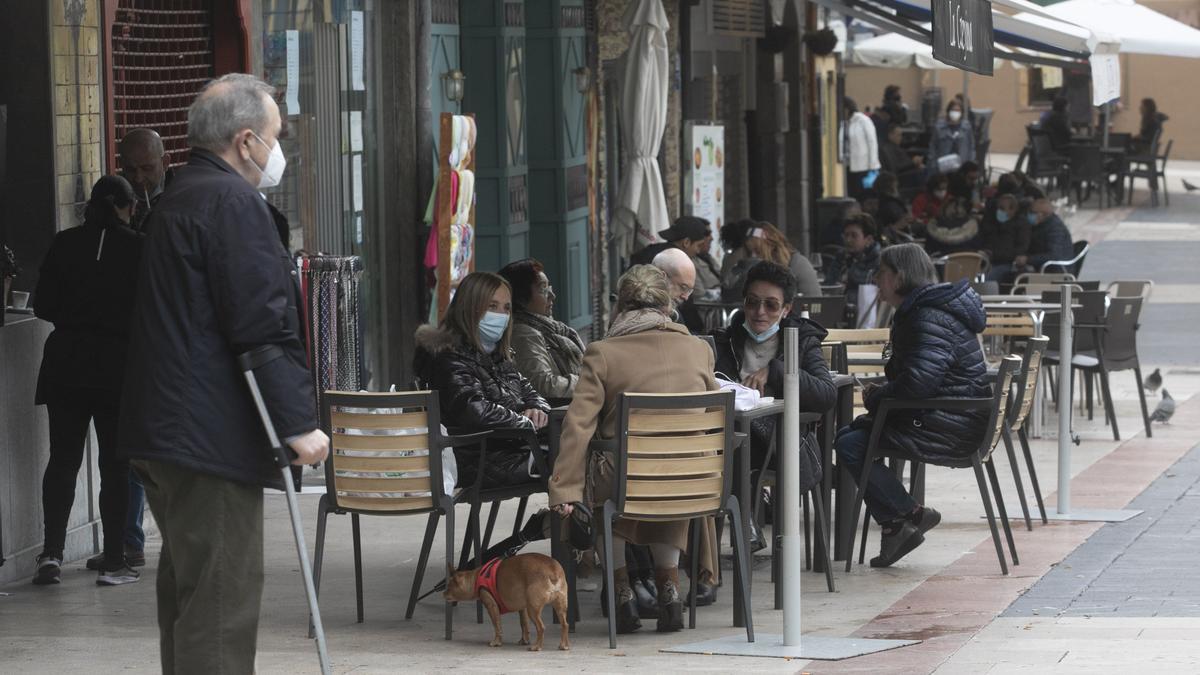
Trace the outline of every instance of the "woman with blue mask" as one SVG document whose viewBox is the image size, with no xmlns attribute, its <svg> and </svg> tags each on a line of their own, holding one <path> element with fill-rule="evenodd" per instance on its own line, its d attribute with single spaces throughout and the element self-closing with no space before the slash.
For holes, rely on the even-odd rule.
<svg viewBox="0 0 1200 675">
<path fill-rule="evenodd" d="M 994 211 L 984 221 L 982 231 L 982 248 L 989 253 L 990 267 L 987 276 L 988 281 L 1009 282 L 1014 275 L 1014 262 L 1018 257 L 1028 255 L 1032 226 L 1026 216 L 1030 209 L 1013 194 L 1002 194 L 994 200 Z"/>
<path fill-rule="evenodd" d="M 517 368 L 512 356 L 511 335 L 512 292 L 507 280 L 495 274 L 476 272 L 465 277 L 459 285 L 452 301 L 438 326 L 421 326 L 416 333 L 417 349 L 414 367 L 422 384 L 438 392 L 443 425 L 475 431 L 509 428 L 539 430 L 547 425 L 549 406 Z M 528 455 L 528 449 L 515 443 L 508 454 L 496 443 L 489 443 L 487 464 L 485 468 L 484 487 L 492 487 L 529 480 L 528 474 L 521 475 L 516 469 Z M 464 456 L 458 463 L 460 485 L 469 485 L 474 479 L 473 470 L 477 463 Z"/>
<path fill-rule="evenodd" d="M 792 315 L 792 299 L 796 297 L 796 282 L 788 268 L 765 260 L 749 270 L 743 290 L 743 308 L 732 317 L 729 327 L 715 335 L 717 376 L 757 390 L 764 395 L 778 397 L 783 396 L 784 364 L 784 342 L 781 328 L 799 329 L 800 387 L 799 407 L 801 412 L 823 413 L 835 405 L 836 391 L 821 349 L 827 331 L 814 321 Z M 765 418 L 753 423 L 751 432 L 752 467 L 757 471 L 763 469 L 774 425 L 774 418 Z"/>
</svg>

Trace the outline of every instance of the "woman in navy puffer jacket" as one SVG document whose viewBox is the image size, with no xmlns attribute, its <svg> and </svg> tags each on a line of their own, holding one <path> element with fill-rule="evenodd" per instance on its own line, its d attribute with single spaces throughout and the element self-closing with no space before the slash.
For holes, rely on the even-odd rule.
<svg viewBox="0 0 1200 675">
<path fill-rule="evenodd" d="M 868 413 L 838 432 L 835 447 L 839 458 L 856 480 L 860 477 L 873 417 L 883 399 L 922 399 L 940 397 L 990 397 L 992 388 L 986 382 L 986 367 L 978 339 L 987 322 L 980 298 L 965 281 L 955 284 L 937 283 L 935 270 L 927 254 L 916 244 L 902 244 L 883 250 L 877 280 L 881 299 L 896 307 L 890 342 L 891 355 L 886 367 L 887 383 L 878 386 L 868 385 L 863 397 Z M 897 410 L 889 414 L 880 442 L 882 448 L 895 449 L 930 462 L 964 458 L 979 448 L 988 417 L 983 411 L 917 410 Z M 884 528 L 881 554 L 870 562 L 873 567 L 887 567 L 921 544 L 925 533 L 940 521 L 940 513 L 917 504 L 892 472 L 878 463 L 871 471 L 865 498 L 872 516 Z"/>
</svg>

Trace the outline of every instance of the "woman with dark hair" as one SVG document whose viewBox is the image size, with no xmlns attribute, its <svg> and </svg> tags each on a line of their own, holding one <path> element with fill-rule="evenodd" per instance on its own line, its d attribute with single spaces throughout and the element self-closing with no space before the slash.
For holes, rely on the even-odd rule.
<svg viewBox="0 0 1200 675">
<path fill-rule="evenodd" d="M 933 263 L 923 249 L 914 243 L 884 248 L 876 280 L 881 298 L 896 309 L 887 349 L 886 384 L 866 386 L 862 396 L 868 413 L 838 432 L 834 446 L 840 460 L 857 482 L 861 476 L 874 415 L 883 399 L 928 399 L 942 397 L 985 397 L 991 394 L 978 336 L 987 323 L 981 300 L 965 280 L 956 284 L 938 283 Z M 984 411 L 898 410 L 888 415 L 880 441 L 882 447 L 899 449 L 925 461 L 965 457 L 979 448 L 988 418 Z M 865 497 L 870 514 L 883 527 L 881 554 L 871 560 L 871 567 L 888 567 L 924 542 L 924 534 L 940 522 L 940 513 L 916 502 L 893 472 L 878 462 L 870 471 Z"/>
<path fill-rule="evenodd" d="M 935 221 L 940 216 L 942 208 L 948 197 L 948 177 L 943 174 L 933 174 L 926 182 L 925 189 L 916 195 L 912 204 L 912 215 L 918 221 L 926 225 Z"/>
<path fill-rule="evenodd" d="M 964 164 L 973 160 L 975 152 L 975 141 L 972 126 L 966 116 L 963 104 L 960 100 L 954 99 L 947 105 L 945 118 L 939 119 L 931 135 L 927 163 L 930 171 L 937 173 L 951 173 Z"/>
<path fill-rule="evenodd" d="M 517 368 L 512 356 L 512 291 L 504 277 L 492 273 L 474 272 L 463 278 L 438 327 L 422 326 L 416 332 L 417 350 L 413 368 L 424 385 L 438 392 L 442 422 L 448 427 L 459 427 L 472 431 L 508 428 L 539 430 L 546 426 L 550 407 Z M 529 474 L 523 473 L 529 449 L 515 445 L 508 454 L 496 443 L 489 443 L 483 487 L 493 487 L 527 481 Z M 460 486 L 474 482 L 478 456 L 475 449 L 456 450 Z"/>
<path fill-rule="evenodd" d="M 511 286 L 513 293 L 513 315 L 512 346 L 517 368 L 530 382 L 538 393 L 547 398 L 570 398 L 577 381 L 584 347 L 581 337 L 573 328 L 553 318 L 552 312 L 556 296 L 540 262 L 532 257 L 507 264 L 499 273 Z"/>
<path fill-rule="evenodd" d="M 903 104 L 900 86 L 892 84 L 885 87 L 883 98 L 880 109 L 887 114 L 891 124 L 900 125 L 904 125 L 907 121 L 907 107 Z"/>
<path fill-rule="evenodd" d="M 34 584 L 59 584 L 67 528 L 90 422 L 94 424 L 99 444 L 100 508 L 103 533 L 103 557 L 94 563 L 99 570 L 98 585 L 116 585 L 137 582 L 140 576 L 126 561 L 125 531 L 129 492 L 129 463 L 116 457 L 117 423 L 143 239 L 129 227 L 136 199 L 131 185 L 121 176 L 102 176 L 92 189 L 85 211 L 83 225 L 58 232 L 42 264 L 34 299 L 35 315 L 55 325 L 44 348 L 35 401 L 48 407 L 51 455 L 43 478 L 44 545 L 38 559 Z"/>
<path fill-rule="evenodd" d="M 796 283 L 788 268 L 770 261 L 762 261 L 749 270 L 743 290 L 743 309 L 734 314 L 728 327 L 715 334 L 716 354 L 715 368 L 719 376 L 756 390 L 763 395 L 782 398 L 785 371 L 782 329 L 797 328 L 799 332 L 800 378 L 800 397 L 798 403 L 801 412 L 824 413 L 833 406 L 837 394 L 820 346 L 828 332 L 814 321 L 792 315 L 792 298 L 796 297 Z M 751 430 L 752 467 L 763 470 L 775 422 L 774 417 L 755 421 Z M 820 467 L 807 466 L 803 482 L 820 475 Z M 765 546 L 757 529 L 751 534 L 756 550 Z"/>
<path fill-rule="evenodd" d="M 811 262 L 793 247 L 785 234 L 774 225 L 764 221 L 752 222 L 747 232 L 737 264 L 723 276 L 722 295 L 726 300 L 736 301 L 741 299 L 748 271 L 762 261 L 769 261 L 789 269 L 793 276 L 796 293 L 809 296 L 821 296 L 820 280 Z"/>
<path fill-rule="evenodd" d="M 1052 148 L 1056 151 L 1065 152 L 1066 148 L 1071 142 L 1072 133 L 1070 119 L 1068 111 L 1069 101 L 1065 96 L 1057 96 L 1053 102 L 1051 111 L 1041 126 L 1049 138 Z"/>
<path fill-rule="evenodd" d="M 1156 102 L 1153 98 L 1144 98 L 1141 102 L 1139 108 L 1141 118 L 1139 132 L 1132 140 L 1132 149 L 1134 153 L 1148 154 L 1157 150 L 1152 146 L 1159 135 L 1160 136 L 1163 123 L 1170 118 L 1158 110 Z"/>
</svg>

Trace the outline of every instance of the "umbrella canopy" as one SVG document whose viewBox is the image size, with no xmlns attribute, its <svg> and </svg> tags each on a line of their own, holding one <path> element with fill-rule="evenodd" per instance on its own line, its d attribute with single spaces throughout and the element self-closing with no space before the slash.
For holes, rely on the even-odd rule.
<svg viewBox="0 0 1200 675">
<path fill-rule="evenodd" d="M 1132 0 L 1068 0 L 1041 8 L 1042 13 L 1049 14 L 1057 18 L 1089 29 L 1096 34 L 1107 33 L 1120 39 L 1119 53 L 1172 56 L 1190 58 L 1200 58 L 1200 31 L 1136 3 Z M 1039 16 L 1021 14 L 1017 18 L 1036 23 L 1047 23 Z"/>
<path fill-rule="evenodd" d="M 923 69 L 956 70 L 954 66 L 933 59 L 931 46 L 917 41 L 897 33 L 885 33 L 874 37 L 853 43 L 851 61 L 856 64 L 876 67 L 899 68 L 907 68 L 914 65 Z"/>
<path fill-rule="evenodd" d="M 630 34 L 630 46 L 626 54 L 620 117 L 624 147 L 627 155 L 615 216 L 614 238 L 619 239 L 619 250 L 629 253 L 635 245 L 648 243 L 656 238 L 654 233 L 670 226 L 662 178 L 657 160 L 667 117 L 669 76 L 669 57 L 667 35 L 669 24 L 661 0 L 639 0 L 626 14 L 626 24 Z"/>
</svg>

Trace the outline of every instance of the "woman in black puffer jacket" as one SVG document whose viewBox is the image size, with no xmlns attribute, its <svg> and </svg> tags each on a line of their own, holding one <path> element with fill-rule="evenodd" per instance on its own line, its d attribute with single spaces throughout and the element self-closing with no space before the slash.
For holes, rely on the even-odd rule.
<svg viewBox="0 0 1200 675">
<path fill-rule="evenodd" d="M 469 432 L 512 428 L 538 431 L 547 425 L 549 406 L 516 367 L 511 350 L 511 330 L 512 295 L 508 282 L 496 274 L 476 272 L 464 277 L 438 327 L 422 326 L 416 332 L 417 349 L 414 368 L 423 384 L 438 392 L 442 424 L 448 427 L 459 427 Z M 488 446 L 487 464 L 484 468 L 484 488 L 527 481 L 529 476 L 520 472 L 527 464 L 529 449 L 517 442 L 492 441 Z M 456 450 L 460 486 L 474 481 L 478 455 L 474 449 Z"/>
<path fill-rule="evenodd" d="M 874 415 L 883 399 L 923 399 L 939 397 L 988 397 L 992 390 L 986 382 L 986 367 L 977 337 L 987 322 L 980 298 L 964 281 L 957 284 L 936 283 L 936 272 L 927 254 L 916 244 L 904 244 L 884 249 L 877 279 L 881 298 L 896 308 L 890 346 L 892 353 L 886 367 L 887 382 L 880 386 L 868 386 L 863 395 L 868 413 L 840 431 L 834 444 L 840 460 L 856 479 L 860 477 Z M 988 418 L 983 411 L 899 410 L 888 415 L 880 447 L 901 450 L 928 462 L 964 458 L 979 448 Z M 873 567 L 887 567 L 924 542 L 924 533 L 940 522 L 940 513 L 917 504 L 892 472 L 879 463 L 871 471 L 865 497 L 871 514 L 884 530 L 881 554 L 870 562 Z"/>
</svg>

